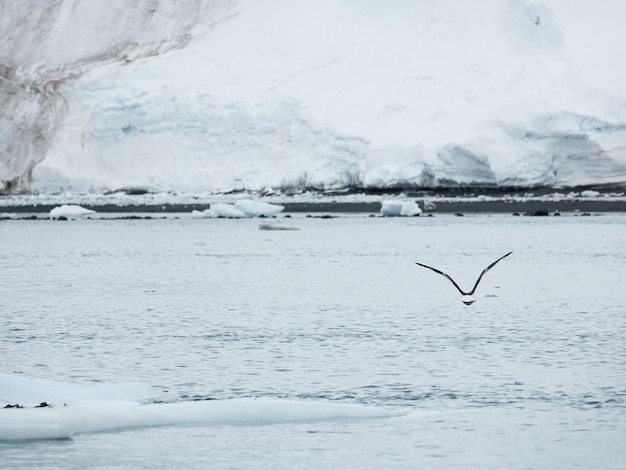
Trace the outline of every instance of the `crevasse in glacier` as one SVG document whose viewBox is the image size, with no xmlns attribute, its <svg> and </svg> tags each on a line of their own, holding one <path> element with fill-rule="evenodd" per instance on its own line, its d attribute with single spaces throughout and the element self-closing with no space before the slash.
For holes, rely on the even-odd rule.
<svg viewBox="0 0 626 470">
<path fill-rule="evenodd" d="M 86 0 L 57 1 L 44 8 L 40 2 L 23 2 L 1 7 L 0 32 L 10 39 L 0 46 L 0 177 L 6 189 L 97 191 L 133 186 L 165 190 L 220 191 L 232 189 L 360 187 L 555 186 L 626 184 L 626 92 L 597 79 L 598 52 L 586 48 L 589 29 L 619 32 L 619 16 L 626 13 L 617 1 L 573 10 L 565 0 L 481 0 L 469 3 L 333 0 L 313 2 L 267 1 L 139 1 L 130 6 L 120 0 L 98 8 Z M 620 55 L 620 38 L 602 45 Z"/>
</svg>

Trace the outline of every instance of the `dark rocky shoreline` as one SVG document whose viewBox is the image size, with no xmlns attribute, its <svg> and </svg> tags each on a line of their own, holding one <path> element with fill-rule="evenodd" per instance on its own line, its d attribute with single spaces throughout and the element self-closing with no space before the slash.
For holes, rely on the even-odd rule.
<svg viewBox="0 0 626 470">
<path fill-rule="evenodd" d="M 283 214 L 355 213 L 379 214 L 381 205 L 379 201 L 372 201 L 372 196 L 377 199 L 398 198 L 416 201 L 426 213 L 513 213 L 517 214 L 556 213 L 579 213 L 626 212 L 626 188 L 610 185 L 601 187 L 549 188 L 455 188 L 444 190 L 419 190 L 407 188 L 389 189 L 360 189 L 329 191 L 310 191 L 309 194 L 320 196 L 320 201 L 297 201 L 297 195 L 285 194 L 282 198 L 275 194 L 249 194 L 249 198 L 263 200 L 271 197 L 271 202 L 285 206 Z M 127 188 L 118 192 L 126 196 L 125 202 L 81 202 L 70 197 L 58 203 L 47 201 L 43 203 L 16 201 L 0 196 L 0 213 L 31 214 L 47 214 L 55 207 L 62 204 L 77 204 L 100 213 L 141 213 L 145 214 L 166 213 L 188 213 L 196 210 L 201 211 L 209 208 L 210 202 L 178 202 L 164 203 L 141 199 L 151 192 L 134 188 Z M 426 201 L 435 205 L 434 209 L 426 210 Z M 246 193 L 232 192 L 233 198 L 240 197 Z M 594 197 L 585 197 L 585 191 L 593 192 Z"/>
<path fill-rule="evenodd" d="M 433 202 L 436 208 L 424 212 L 429 213 L 503 213 L 537 215 L 542 213 L 617 212 L 626 212 L 626 200 L 617 199 L 597 200 L 574 199 L 554 200 L 489 200 L 447 199 Z M 376 214 L 380 212 L 381 202 L 330 202 L 293 202 L 277 203 L 286 207 L 281 214 L 324 213 L 363 213 Z M 80 204 L 99 213 L 187 213 L 197 210 L 201 211 L 207 209 L 211 204 L 128 204 L 124 205 L 110 204 Z M 31 214 L 46 214 L 57 205 L 51 204 L 25 205 L 0 206 L 0 213 Z M 420 207 L 424 209 L 423 201 L 418 200 Z"/>
</svg>

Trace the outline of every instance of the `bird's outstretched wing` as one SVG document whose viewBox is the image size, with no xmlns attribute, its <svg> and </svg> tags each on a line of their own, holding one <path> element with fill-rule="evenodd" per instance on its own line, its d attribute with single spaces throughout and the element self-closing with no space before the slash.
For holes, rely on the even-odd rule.
<svg viewBox="0 0 626 470">
<path fill-rule="evenodd" d="M 482 272 L 478 278 L 473 288 L 469 293 L 469 295 L 473 295 L 477 288 L 481 280 L 486 273 L 494 266 L 500 261 L 508 256 L 512 253 L 512 252 L 513 251 L 509 252 L 492 263 L 482 271 Z"/>
<path fill-rule="evenodd" d="M 423 264 L 418 262 L 415 263 L 418 265 L 427 268 L 445 277 L 452 282 L 452 283 L 456 288 L 462 295 L 467 295 L 451 277 L 447 274 L 437 269 Z"/>
</svg>

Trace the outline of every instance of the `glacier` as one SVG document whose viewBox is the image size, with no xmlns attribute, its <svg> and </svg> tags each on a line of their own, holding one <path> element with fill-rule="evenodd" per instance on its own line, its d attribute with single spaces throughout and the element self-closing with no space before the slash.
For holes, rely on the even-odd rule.
<svg viewBox="0 0 626 470">
<path fill-rule="evenodd" d="M 623 81 L 626 6 L 617 0 L 593 4 L 563 0 L 479 0 L 475 2 L 321 0 L 317 2 L 230 0 L 137 0 L 131 4 L 118 0 L 99 5 L 83 0 L 0 2 L 0 181 L 3 194 L 103 193 L 124 188 L 144 188 L 151 191 L 223 192 L 349 188 L 460 188 L 626 186 L 626 85 Z"/>
</svg>

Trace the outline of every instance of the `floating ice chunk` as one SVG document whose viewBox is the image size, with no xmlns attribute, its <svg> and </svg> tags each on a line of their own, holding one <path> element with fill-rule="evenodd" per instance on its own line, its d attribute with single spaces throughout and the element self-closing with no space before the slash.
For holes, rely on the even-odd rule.
<svg viewBox="0 0 626 470">
<path fill-rule="evenodd" d="M 283 224 L 278 221 L 274 221 L 276 222 L 267 222 L 259 223 L 258 228 L 260 230 L 300 230 L 299 228 L 292 225 Z"/>
<path fill-rule="evenodd" d="M 192 217 L 197 218 L 243 218 L 247 216 L 244 213 L 231 204 L 211 204 L 210 208 L 203 211 L 198 211 L 196 210 L 192 211 Z"/>
<path fill-rule="evenodd" d="M 424 210 L 428 211 L 432 211 L 436 210 L 436 204 L 433 202 L 429 200 L 424 200 L 423 202 L 424 206 Z"/>
<path fill-rule="evenodd" d="M 263 398 L 240 398 L 234 399 L 141 404 L 137 401 L 153 395 L 152 389 L 144 384 L 115 384 L 83 385 L 20 377 L 0 373 L 0 404 L 21 404 L 23 408 L 0 409 L 0 441 L 67 438 L 80 433 L 109 432 L 141 427 L 189 425 L 256 424 L 290 423 L 345 419 L 363 419 L 382 418 L 401 415 L 401 413 L 383 408 L 318 401 L 303 401 Z M 44 399 L 53 406 L 35 408 L 31 403 L 38 403 Z"/>
<path fill-rule="evenodd" d="M 80 219 L 86 215 L 95 213 L 96 211 L 88 209 L 78 205 L 62 205 L 56 207 L 51 210 L 49 215 L 51 219 L 58 219 L 62 217 L 69 219 Z"/>
<path fill-rule="evenodd" d="M 387 200 L 381 202 L 381 214 L 385 216 L 416 216 L 421 214 L 422 212 L 418 205 L 415 201 Z"/>
<path fill-rule="evenodd" d="M 75 405 L 58 405 L 42 408 L 0 409 L 0 441 L 66 438 L 82 433 L 109 432 L 142 427 L 198 425 L 244 425 L 290 423 L 353 419 L 371 419 L 398 416 L 403 413 L 382 408 L 364 406 L 360 405 L 264 398 L 240 398 L 236 399 L 144 404 L 133 402 L 100 400 L 96 401 L 85 401 Z"/>
<path fill-rule="evenodd" d="M 581 196 L 584 197 L 588 197 L 592 198 L 601 196 L 600 195 L 600 192 L 593 190 L 586 190 L 581 192 Z"/>
<path fill-rule="evenodd" d="M 248 217 L 271 217 L 284 210 L 284 206 L 276 205 L 257 201 L 247 200 L 240 200 L 235 203 L 235 207 L 244 213 Z"/>
<path fill-rule="evenodd" d="M 242 200 L 232 204 L 211 204 L 209 209 L 202 211 L 192 210 L 192 217 L 197 218 L 232 218 L 255 217 L 271 217 L 283 210 L 283 206 L 249 200 Z"/>
<path fill-rule="evenodd" d="M 212 217 L 240 218 L 246 217 L 246 214 L 234 206 L 229 204 L 212 204 L 209 210 Z"/>
</svg>

